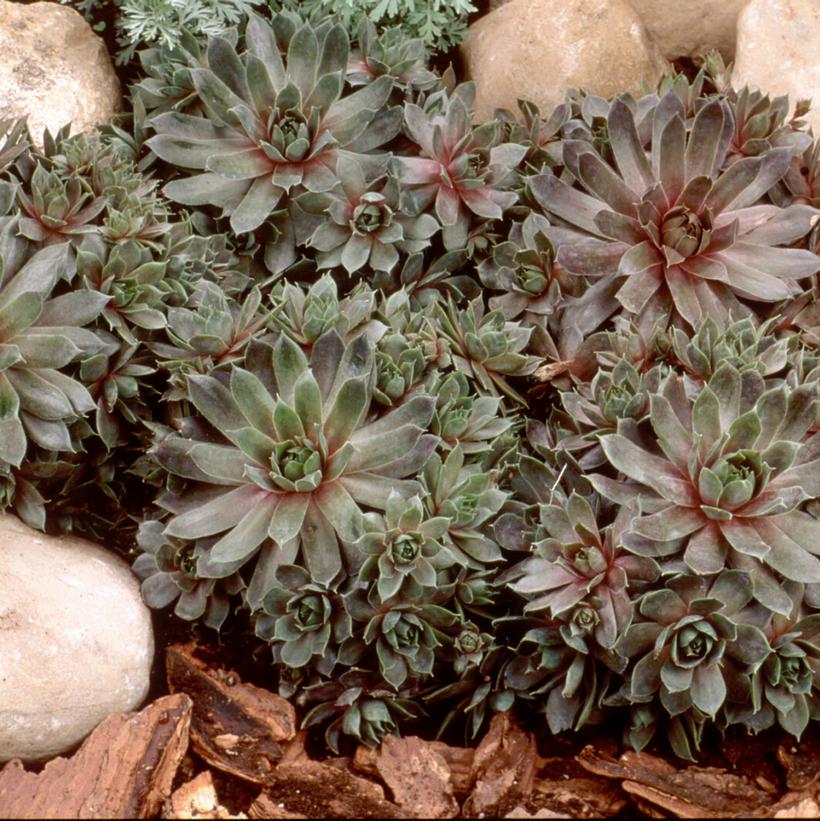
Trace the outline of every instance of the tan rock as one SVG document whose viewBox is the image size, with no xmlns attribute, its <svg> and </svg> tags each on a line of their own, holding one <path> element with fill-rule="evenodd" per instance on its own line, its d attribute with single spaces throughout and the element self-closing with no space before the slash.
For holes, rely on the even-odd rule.
<svg viewBox="0 0 820 821">
<path fill-rule="evenodd" d="M 477 85 L 476 112 L 479 120 L 490 118 L 497 107 L 517 111 L 517 98 L 527 99 L 537 104 L 546 116 L 562 100 L 567 87 L 582 87 L 594 94 L 610 96 L 623 91 L 640 92 L 644 81 L 652 86 L 669 67 L 635 12 L 626 0 L 511 0 L 507 4 L 481 18 L 473 25 L 461 47 L 468 73 Z"/>
<path fill-rule="evenodd" d="M 0 514 L 0 761 L 18 758 L 29 762 L 50 757 L 74 746 L 111 713 L 134 710 L 147 695 L 154 648 L 150 613 L 141 600 L 139 584 L 124 561 L 103 548 L 77 537 L 51 537 L 29 528 L 12 515 Z"/>
<path fill-rule="evenodd" d="M 717 49 L 728 62 L 734 59 L 738 15 L 749 0 L 685 0 L 628 0 L 641 17 L 647 29 L 667 59 L 704 55 L 712 49 Z"/>
<path fill-rule="evenodd" d="M 737 88 L 747 85 L 761 90 L 773 96 L 788 94 L 793 107 L 798 99 L 813 98 L 814 106 L 807 118 L 816 134 L 820 133 L 820 61 L 816 58 L 820 51 L 820 4 L 815 0 L 751 0 L 739 16 L 737 47 L 731 85 Z"/>
<path fill-rule="evenodd" d="M 627 0 L 639 15 L 649 33 L 667 59 L 705 55 L 710 50 L 717 49 L 728 62 L 734 59 L 738 15 L 749 0 L 685 0 Z M 490 0 L 489 7 L 492 11 L 506 4 L 511 0 Z"/>
<path fill-rule="evenodd" d="M 0 1 L 0 119 L 27 116 L 34 140 L 41 144 L 43 128 L 48 127 L 52 133 L 71 121 L 73 133 L 89 129 L 96 124 L 109 121 L 121 105 L 121 88 L 103 41 L 75 9 L 53 2 L 28 3 Z"/>
</svg>

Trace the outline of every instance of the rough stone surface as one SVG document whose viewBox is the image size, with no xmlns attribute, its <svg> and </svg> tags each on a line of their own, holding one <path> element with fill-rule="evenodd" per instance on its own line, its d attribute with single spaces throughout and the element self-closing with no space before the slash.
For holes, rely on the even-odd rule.
<svg viewBox="0 0 820 821">
<path fill-rule="evenodd" d="M 712 49 L 718 49 L 727 61 L 734 59 L 738 15 L 749 0 L 685 0 L 628 0 L 641 17 L 646 28 L 667 59 L 704 55 Z"/>
<path fill-rule="evenodd" d="M 820 4 L 815 0 L 751 0 L 739 16 L 737 47 L 732 83 L 735 88 L 750 85 L 772 95 L 788 94 L 793 107 L 798 99 L 813 98 L 814 105 L 807 118 L 817 134 L 820 129 L 820 61 L 816 58 L 820 51 Z"/>
<path fill-rule="evenodd" d="M 96 545 L 76 537 L 50 537 L 27 527 L 14 516 L 0 513 L 0 761 L 16 758 L 34 762 L 65 751 L 80 741 L 111 713 L 132 710 L 140 705 L 147 694 L 154 647 L 150 613 L 142 602 L 138 582 L 122 559 Z"/>
<path fill-rule="evenodd" d="M 703 55 L 713 49 L 718 49 L 727 61 L 734 60 L 738 14 L 750 0 L 685 0 L 627 0 L 640 16 L 647 30 L 667 59 Z M 507 4 L 511 0 L 490 0 L 489 7 L 491 11 Z"/>
<path fill-rule="evenodd" d="M 528 99 L 537 104 L 545 116 L 562 100 L 567 87 L 582 87 L 594 94 L 609 96 L 625 91 L 640 92 L 644 82 L 653 86 L 669 66 L 627 0 L 512 0 L 481 18 L 472 26 L 461 47 L 468 74 L 477 84 L 476 113 L 479 120 L 490 118 L 497 107 L 517 111 L 517 98 Z"/>
<path fill-rule="evenodd" d="M 28 116 L 33 137 L 40 145 L 44 127 L 53 133 L 67 123 L 72 122 L 72 133 L 90 129 L 96 124 L 110 120 L 121 104 L 121 88 L 103 41 L 75 9 L 53 2 L 37 2 L 30 4 L 0 0 L 0 119 Z"/>
</svg>

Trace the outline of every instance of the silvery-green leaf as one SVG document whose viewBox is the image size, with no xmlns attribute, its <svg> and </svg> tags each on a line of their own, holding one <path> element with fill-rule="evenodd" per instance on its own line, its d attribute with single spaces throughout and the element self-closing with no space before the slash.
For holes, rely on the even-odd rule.
<svg viewBox="0 0 820 821">
<path fill-rule="evenodd" d="M 340 536 L 347 541 L 355 541 L 363 534 L 363 525 L 362 514 L 358 506 L 349 493 L 339 481 L 325 484 L 313 495 L 316 505 L 326 519 Z"/>
<path fill-rule="evenodd" d="M 369 399 L 366 384 L 364 378 L 352 378 L 343 383 L 336 396 L 335 401 L 325 421 L 324 428 L 324 434 L 332 451 L 340 447 L 349 440 L 350 436 L 360 423 L 369 403 Z"/>
<path fill-rule="evenodd" d="M 318 582 L 329 584 L 338 575 L 342 568 L 341 558 L 338 541 L 334 528 L 325 517 L 315 504 L 311 504 L 306 512 L 305 521 L 301 535 L 304 559 L 312 578 Z"/>
<path fill-rule="evenodd" d="M 695 668 L 690 692 L 692 701 L 696 707 L 708 715 L 714 717 L 718 710 L 723 704 L 726 697 L 726 685 L 720 667 L 716 665 L 700 665 Z"/>
<path fill-rule="evenodd" d="M 244 514 L 240 521 L 215 543 L 210 554 L 211 559 L 216 562 L 234 562 L 244 559 L 254 553 L 267 537 L 270 520 L 275 502 L 269 497 L 243 509 Z"/>
<path fill-rule="evenodd" d="M 252 485 L 244 485 L 217 496 L 210 501 L 172 518 L 166 527 L 166 535 L 189 539 L 194 539 L 220 533 L 232 528 L 240 522 L 250 507 L 257 505 L 261 507 L 260 503 L 267 494 Z"/>
<path fill-rule="evenodd" d="M 278 544 L 283 545 L 298 535 L 304 523 L 305 515 L 311 500 L 311 493 L 290 493 L 288 494 L 280 494 L 274 511 L 270 519 L 268 534 L 272 540 Z"/>
<path fill-rule="evenodd" d="M 216 429 L 225 432 L 238 429 L 246 426 L 247 422 L 228 388 L 213 377 L 190 374 L 188 378 L 188 384 L 191 400 L 195 406 Z"/>
</svg>

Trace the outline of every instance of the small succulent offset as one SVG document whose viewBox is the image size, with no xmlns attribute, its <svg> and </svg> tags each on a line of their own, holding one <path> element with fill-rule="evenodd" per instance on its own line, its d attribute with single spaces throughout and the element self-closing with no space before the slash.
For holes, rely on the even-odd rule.
<svg viewBox="0 0 820 821">
<path fill-rule="evenodd" d="M 554 618 L 561 618 L 572 612 L 575 623 L 589 623 L 596 642 L 603 648 L 613 648 L 632 622 L 635 593 L 658 579 L 661 570 L 653 559 L 633 555 L 623 549 L 621 539 L 634 514 L 628 506 L 622 507 L 613 523 L 601 533 L 592 507 L 581 495 L 572 492 L 565 506 L 540 505 L 540 522 L 548 537 L 534 545 L 534 555 L 507 571 L 501 578 L 509 580 L 511 589 L 529 598 L 524 607 L 525 614 L 546 611 Z"/>
<path fill-rule="evenodd" d="M 477 298 L 460 310 L 450 298 L 446 306 L 437 304 L 435 315 L 443 337 L 450 347 L 455 367 L 475 382 L 482 394 L 505 396 L 523 405 L 527 402 L 511 385 L 507 378 L 511 376 L 530 376 L 542 362 L 539 357 L 525 352 L 533 329 L 518 322 L 507 321 L 501 309 L 487 311 L 482 298 Z"/>
<path fill-rule="evenodd" d="M 427 517 L 419 495 L 407 500 L 394 491 L 388 498 L 383 518 L 374 513 L 367 516 L 366 532 L 356 544 L 368 557 L 361 566 L 358 578 L 365 583 L 374 582 L 379 599 L 384 602 L 402 592 L 409 600 L 422 598 L 436 588 L 438 577 L 437 571 L 456 564 L 456 558 L 441 542 L 451 522 L 446 516 Z"/>
<path fill-rule="evenodd" d="M 431 238 L 441 227 L 431 214 L 409 215 L 401 207 L 401 192 L 398 181 L 394 177 L 384 176 L 369 182 L 360 164 L 355 160 L 342 156 L 336 165 L 340 186 L 326 197 L 317 197 L 314 207 L 321 213 L 327 213 L 331 218 L 318 226 L 307 243 L 319 252 L 316 256 L 318 269 L 341 266 L 350 274 L 366 269 L 390 273 L 399 262 L 400 253 L 416 253 L 430 245 Z"/>
<path fill-rule="evenodd" d="M 365 85 L 384 75 L 392 77 L 397 87 L 407 94 L 417 90 L 425 91 L 435 88 L 439 81 L 437 75 L 427 67 L 427 50 L 421 38 L 408 39 L 400 27 L 388 28 L 382 32 L 378 32 L 372 21 L 363 17 L 357 32 L 358 45 L 351 52 L 347 73 L 347 80 L 352 86 Z"/>
<path fill-rule="evenodd" d="M 412 102 L 405 105 L 405 127 L 410 138 L 419 146 L 419 156 L 396 157 L 397 176 L 403 184 L 409 187 L 408 196 L 416 212 L 433 205 L 436 216 L 443 227 L 444 244 L 448 250 L 462 247 L 467 243 L 471 214 L 489 220 L 502 218 L 505 210 L 517 202 L 517 194 L 511 190 L 518 181 L 517 167 L 527 151 L 524 146 L 503 141 L 503 132 L 497 120 L 473 127 L 470 109 L 476 91 L 472 84 L 463 84 L 439 106 L 428 111 Z"/>
<path fill-rule="evenodd" d="M 452 632 L 460 621 L 457 615 L 443 607 L 427 602 L 417 604 L 396 599 L 382 604 L 379 600 L 375 585 L 371 585 L 368 593 L 358 588 L 346 597 L 348 611 L 354 620 L 364 626 L 340 646 L 339 661 L 359 667 L 367 654 L 375 652 L 381 677 L 392 687 L 398 689 L 410 681 L 423 681 L 431 677 L 436 659 L 436 649 L 447 642 L 448 631 Z"/>
<path fill-rule="evenodd" d="M 197 547 L 166 536 L 162 521 L 151 519 L 141 522 L 137 536 L 137 542 L 142 552 L 133 565 L 133 570 L 142 581 L 142 594 L 149 606 L 157 608 L 165 607 L 175 602 L 174 614 L 190 622 L 201 618 L 208 627 L 219 630 L 231 611 L 231 598 L 246 586 L 237 572 L 221 578 L 204 578 L 199 574 L 197 566 Z"/>
<path fill-rule="evenodd" d="M 711 583 L 703 577 L 681 576 L 670 580 L 663 589 L 646 593 L 640 600 L 637 619 L 624 634 L 619 645 L 619 651 L 631 658 L 638 658 L 629 678 L 629 696 L 632 701 L 649 701 L 658 693 L 664 709 L 672 716 L 679 715 L 694 707 L 713 718 L 723 705 L 733 681 L 726 681 L 727 674 L 748 675 L 768 654 L 768 642 L 762 631 L 754 625 L 733 621 L 733 617 L 752 600 L 752 581 L 743 571 L 727 570 L 717 575 Z M 729 666 L 723 656 L 732 657 L 741 664 Z"/>
<path fill-rule="evenodd" d="M 276 570 L 276 581 L 263 599 L 263 611 L 256 618 L 256 635 L 272 643 L 275 661 L 292 668 L 303 667 L 317 658 L 317 668 L 329 675 L 333 671 L 334 648 L 351 635 L 351 621 L 342 598 L 324 585 L 313 582 L 308 571 L 296 565 L 283 565 Z"/>
</svg>

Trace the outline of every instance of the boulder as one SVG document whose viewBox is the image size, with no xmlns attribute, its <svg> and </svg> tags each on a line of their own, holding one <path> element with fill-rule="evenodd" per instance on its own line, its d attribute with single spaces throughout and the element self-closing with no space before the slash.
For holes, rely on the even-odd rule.
<svg viewBox="0 0 820 821">
<path fill-rule="evenodd" d="M 727 62 L 734 59 L 738 15 L 749 0 L 685 0 L 628 0 L 641 17 L 647 29 L 667 59 L 704 55 L 712 49 L 717 49 Z"/>
<path fill-rule="evenodd" d="M 28 116 L 30 129 L 36 142 L 41 145 L 43 128 L 47 127 L 53 133 L 71 121 L 73 133 L 91 129 L 94 125 L 108 121 L 119 110 L 121 102 L 120 84 L 103 41 L 75 9 L 53 2 L 37 2 L 29 4 L 0 0 L 0 103 L 0 120 Z"/>
<path fill-rule="evenodd" d="M 477 94 L 475 108 L 478 119 L 489 119 L 497 107 L 517 111 L 518 98 L 531 100 L 539 106 L 543 115 L 548 116 L 552 108 L 563 100 L 565 89 L 580 86 L 591 93 L 607 97 L 625 91 L 640 93 L 644 83 L 654 86 L 662 74 L 670 68 L 633 9 L 626 0 L 511 0 L 503 6 L 479 19 L 470 29 L 461 47 L 468 74 L 476 82 Z"/>
<path fill-rule="evenodd" d="M 820 4 L 815 0 L 749 0 L 748 4 L 739 16 L 737 48 L 731 84 L 737 89 L 747 85 L 762 90 L 771 96 L 788 94 L 793 108 L 798 99 L 813 98 L 814 104 L 807 118 L 816 134 L 820 133 L 820 62 L 817 57 L 820 52 Z"/>
<path fill-rule="evenodd" d="M 627 0 L 640 16 L 650 35 L 655 41 L 665 58 L 671 60 L 683 57 L 701 56 L 716 48 L 728 62 L 734 59 L 738 14 L 749 0 L 685 0 Z M 489 0 L 489 7 L 491 11 L 507 4 L 511 0 Z"/>
<path fill-rule="evenodd" d="M 32 762 L 62 753 L 77 744 L 111 713 L 136 709 L 147 696 L 154 646 L 150 613 L 141 600 L 139 584 L 126 563 L 109 551 L 78 537 L 50 537 L 24 525 L 13 515 L 0 514 L 0 762 L 16 758 Z"/>
</svg>

